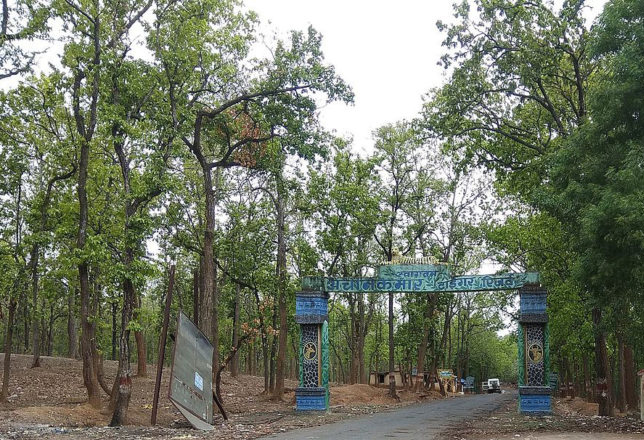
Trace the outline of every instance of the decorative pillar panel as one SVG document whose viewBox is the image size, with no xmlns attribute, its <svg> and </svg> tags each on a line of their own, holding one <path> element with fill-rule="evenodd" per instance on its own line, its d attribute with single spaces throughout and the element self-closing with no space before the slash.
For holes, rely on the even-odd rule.
<svg viewBox="0 0 644 440">
<path fill-rule="evenodd" d="M 329 351 L 328 342 L 328 294 L 324 292 L 297 292 L 296 297 L 296 321 L 300 326 L 300 381 L 299 386 L 296 390 L 296 410 L 300 411 L 315 410 L 328 410 L 328 378 Z"/>
<path fill-rule="evenodd" d="M 525 376 L 525 351 L 524 336 L 523 327 L 520 323 L 518 326 L 518 382 L 518 386 L 521 387 L 526 385 Z"/>
<path fill-rule="evenodd" d="M 526 284 L 519 290 L 520 300 L 520 313 L 518 338 L 519 350 L 519 404 L 520 412 L 526 414 L 551 414 L 551 390 L 549 386 L 549 352 L 548 317 L 546 311 L 547 291 L 538 284 Z"/>
<path fill-rule="evenodd" d="M 527 379 L 526 383 L 530 386 L 545 386 L 544 351 L 544 324 L 525 324 L 525 334 L 524 338 L 525 342 L 527 357 L 527 367 L 526 369 Z"/>
</svg>

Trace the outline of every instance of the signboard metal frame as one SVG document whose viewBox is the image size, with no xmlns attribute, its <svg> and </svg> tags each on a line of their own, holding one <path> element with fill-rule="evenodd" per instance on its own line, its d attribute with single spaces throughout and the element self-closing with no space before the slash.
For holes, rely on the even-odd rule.
<svg viewBox="0 0 644 440">
<path fill-rule="evenodd" d="M 207 338 L 181 310 L 177 322 L 177 329 L 172 359 L 168 397 L 173 404 L 196 429 L 209 431 L 214 429 L 213 422 L 212 364 L 213 346 Z M 177 347 L 184 343 L 188 343 L 194 339 L 193 357 L 188 356 L 188 365 L 183 364 L 176 369 L 177 355 Z M 185 389 L 186 395 L 191 395 L 204 402 L 199 408 L 189 405 L 190 400 L 175 394 L 174 390 L 180 390 Z M 201 358 L 206 358 L 202 365 L 201 359 L 197 365 L 199 348 L 205 348 L 206 353 Z M 183 377 L 175 376 L 175 371 L 180 371 L 176 374 L 187 376 Z M 184 372 L 191 371 L 189 378 Z M 179 347 L 180 352 L 185 349 Z M 184 335 L 185 331 L 190 332 Z M 186 326 L 187 330 L 183 330 Z"/>
</svg>

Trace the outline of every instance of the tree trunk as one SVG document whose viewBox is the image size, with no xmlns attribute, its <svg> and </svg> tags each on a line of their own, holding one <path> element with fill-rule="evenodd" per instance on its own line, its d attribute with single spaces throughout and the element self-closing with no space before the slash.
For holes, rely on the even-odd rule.
<svg viewBox="0 0 644 440">
<path fill-rule="evenodd" d="M 617 333 L 618 351 L 617 355 L 618 359 L 618 371 L 619 381 L 618 385 L 619 387 L 619 391 L 617 401 L 617 406 L 621 413 L 625 413 L 627 408 L 626 397 L 626 377 L 624 345 L 623 335 L 620 330 Z"/>
<path fill-rule="evenodd" d="M 595 306 L 592 311 L 593 322 L 595 337 L 595 366 L 597 381 L 597 401 L 599 405 L 598 411 L 598 415 L 603 416 L 612 416 L 611 382 L 608 359 L 605 333 L 601 327 L 602 315 L 602 310 Z"/>
<path fill-rule="evenodd" d="M 200 275 L 201 271 L 198 269 L 196 269 L 193 274 L 193 321 L 195 326 L 199 327 L 199 313 L 200 303 L 199 299 L 200 283 Z"/>
<path fill-rule="evenodd" d="M 389 344 L 389 396 L 393 398 L 398 398 L 396 391 L 396 383 L 394 371 L 395 366 L 394 357 L 394 296 L 393 292 L 389 292 L 388 297 L 388 320 L 389 338 L 388 336 Z"/>
<path fill-rule="evenodd" d="M 88 400 L 91 406 L 97 408 L 101 406 L 99 385 L 97 375 L 94 366 L 92 344 L 95 336 L 90 314 L 91 300 L 89 280 L 89 267 L 85 258 L 81 258 L 78 265 L 81 305 L 81 355 L 83 363 L 83 381 L 88 393 Z M 88 218 L 88 204 L 86 188 L 89 156 L 89 141 L 81 143 L 79 178 L 77 189 L 80 213 L 79 218 L 79 227 L 77 247 L 82 253 L 85 249 L 85 244 L 87 236 Z"/>
<path fill-rule="evenodd" d="M 634 360 L 634 356 L 632 348 L 628 345 L 624 343 L 624 353 L 625 375 L 626 401 L 629 410 L 636 410 L 638 401 L 637 398 L 637 383 L 636 368 Z"/>
<path fill-rule="evenodd" d="M 90 296 L 88 267 L 86 263 L 81 263 L 79 266 L 79 271 L 81 299 L 81 325 L 82 329 L 81 340 L 81 355 L 83 363 L 83 381 L 88 393 L 88 400 L 91 406 L 98 408 L 101 406 L 100 393 L 97 372 L 94 367 L 93 348 L 93 341 L 95 337 L 94 331 L 94 327 L 90 319 Z"/>
<path fill-rule="evenodd" d="M 131 279 L 126 277 L 123 282 L 123 305 L 121 317 L 121 332 L 119 342 L 119 363 L 117 375 L 117 380 L 118 384 L 116 400 L 110 426 L 122 426 L 126 421 L 132 389 L 131 370 L 129 361 L 130 355 L 129 337 L 130 335 L 129 324 L 132 318 L 135 299 L 135 295 L 134 286 Z M 126 268 L 131 267 L 134 259 L 134 251 L 130 248 L 126 248 Z"/>
<path fill-rule="evenodd" d="M 216 287 L 216 270 L 214 256 L 215 207 L 216 205 L 215 193 L 213 186 L 211 171 L 209 164 L 201 157 L 200 163 L 201 163 L 204 182 L 205 202 L 205 213 L 206 221 L 204 233 L 203 250 L 203 282 L 204 290 L 202 293 L 202 307 L 200 313 L 201 324 L 200 328 L 213 345 L 213 357 L 212 361 L 213 369 L 213 383 L 216 383 L 216 372 L 219 366 L 218 321 L 218 316 L 217 309 L 218 301 Z"/>
<path fill-rule="evenodd" d="M 215 263 L 214 268 L 213 301 L 212 299 L 213 309 L 212 329 L 213 339 L 213 346 L 215 347 L 213 351 L 213 371 L 217 368 L 221 367 L 221 363 L 219 349 L 219 323 L 218 319 L 219 293 L 218 282 L 217 267 Z M 216 382 L 216 393 L 220 401 L 222 401 L 220 386 L 219 382 Z"/>
<path fill-rule="evenodd" d="M 273 393 L 275 389 L 275 364 L 277 349 L 278 337 L 277 339 L 274 334 L 271 341 L 270 355 L 269 362 L 269 392 Z M 277 307 L 273 307 L 272 326 L 273 329 L 277 328 L 277 321 L 279 312 Z"/>
<path fill-rule="evenodd" d="M 55 305 L 51 304 L 50 309 L 50 313 L 48 325 L 47 340 L 47 356 L 51 357 L 53 353 L 53 337 L 54 325 L 56 320 L 56 316 L 54 312 L 54 306 Z"/>
<path fill-rule="evenodd" d="M 238 283 L 235 288 L 235 297 L 233 319 L 232 347 L 237 347 L 239 342 L 240 318 L 240 294 L 241 288 Z M 230 373 L 232 377 L 237 377 L 239 369 L 239 353 L 236 351 L 231 360 L 230 367 Z"/>
<path fill-rule="evenodd" d="M 350 334 L 348 343 L 351 354 L 349 365 L 349 384 L 353 385 L 358 382 L 359 365 L 357 344 L 358 334 L 360 333 L 358 313 L 356 311 L 357 294 L 350 294 L 350 305 L 349 309 L 350 315 Z"/>
<path fill-rule="evenodd" d="M 74 117 L 77 131 L 80 137 L 77 194 L 79 205 L 78 233 L 76 247 L 80 255 L 78 264 L 81 316 L 81 355 L 83 363 L 83 381 L 88 393 L 88 398 L 90 405 L 96 408 L 101 407 L 100 392 L 93 356 L 93 346 L 95 339 L 95 327 L 90 319 L 90 306 L 91 298 L 89 280 L 89 265 L 85 247 L 87 238 L 89 208 L 86 189 L 89 165 L 90 144 L 93 138 L 97 122 L 97 109 L 100 87 L 99 79 L 101 59 L 101 22 L 96 9 L 91 28 L 94 51 L 90 69 L 92 73 L 91 84 L 91 93 L 89 107 L 88 120 L 81 110 L 81 87 L 87 73 L 75 70 L 72 99 Z M 98 8 L 98 1 L 94 0 L 93 6 Z"/>
<path fill-rule="evenodd" d="M 279 318 L 280 324 L 278 338 L 279 340 L 276 367 L 276 380 L 275 384 L 274 397 L 278 399 L 282 399 L 284 391 L 284 386 L 288 331 L 287 318 L 287 269 L 286 240 L 285 236 L 286 232 L 286 224 L 285 203 L 281 179 L 278 177 L 277 202 L 276 200 L 277 216 L 277 237 L 278 241 L 277 258 L 278 300 Z"/>
<path fill-rule="evenodd" d="M 23 349 L 22 353 L 28 353 L 29 349 L 29 339 L 30 333 L 29 326 L 31 321 L 29 313 L 29 307 L 26 301 L 20 303 L 22 304 L 21 311 L 22 309 L 23 320 L 22 320 L 24 328 L 22 336 L 23 336 Z"/>
<path fill-rule="evenodd" d="M 268 394 L 270 391 L 270 371 L 269 348 L 269 342 L 266 333 L 262 333 L 262 351 L 263 363 L 264 385 L 264 394 Z"/>
<path fill-rule="evenodd" d="M 17 301 L 13 297 L 9 299 L 8 313 L 8 317 L 5 336 L 4 347 L 3 374 L 3 378 L 2 389 L 0 393 L 0 402 L 7 402 L 10 373 L 10 367 L 12 350 L 13 336 L 13 332 L 15 317 L 17 306 Z"/>
<path fill-rule="evenodd" d="M 434 372 L 436 379 L 439 385 L 440 394 L 443 396 L 445 396 L 448 394 L 447 393 L 442 380 L 441 380 L 439 375 L 438 373 L 438 369 L 435 369 Z M 434 386 L 435 385 L 432 385 L 432 389 Z"/>
<path fill-rule="evenodd" d="M 430 322 L 433 312 L 436 294 L 426 294 L 428 295 L 423 322 L 423 333 L 420 345 L 418 349 L 417 368 L 417 378 L 414 389 L 418 393 L 423 386 L 424 376 L 426 349 L 428 344 L 430 327 Z"/>
<path fill-rule="evenodd" d="M 589 393 L 590 381 L 591 383 L 590 374 L 589 357 L 585 352 L 582 357 L 583 367 L 584 384 L 583 389 L 583 397 L 587 399 L 593 394 Z"/>
<path fill-rule="evenodd" d="M 443 354 L 443 368 L 445 365 L 445 354 L 447 350 L 448 340 L 450 336 L 451 322 L 452 317 L 453 317 L 451 308 L 452 306 L 451 299 L 450 299 L 447 306 L 445 313 L 445 317 L 443 329 L 443 333 L 441 338 L 441 342 L 439 347 Z"/>
<path fill-rule="evenodd" d="M 262 345 L 263 369 L 264 379 L 264 389 L 263 393 L 268 395 L 269 389 L 269 373 L 268 346 L 268 338 L 266 326 L 264 320 L 259 293 L 255 288 L 253 292 L 255 299 L 257 311 L 259 317 L 260 329 Z"/>
<path fill-rule="evenodd" d="M 118 309 L 116 300 L 111 303 L 112 325 L 112 332 L 111 349 L 111 359 L 116 361 L 117 357 L 116 350 L 118 336 L 117 338 L 117 311 Z"/>
<path fill-rule="evenodd" d="M 137 352 L 137 377 L 147 377 L 147 358 L 145 340 L 142 330 L 136 330 L 134 333 L 135 337 Z M 137 321 L 141 321 L 141 299 L 138 294 L 134 293 L 134 300 L 135 310 L 133 310 L 133 315 Z"/>
<path fill-rule="evenodd" d="M 77 330 L 74 307 L 76 298 L 77 289 L 73 289 L 73 293 L 68 292 L 68 316 L 67 323 L 68 345 L 68 357 L 74 359 L 78 358 L 78 345 Z"/>
<path fill-rule="evenodd" d="M 357 371 L 357 383 L 363 384 L 366 383 L 365 364 L 365 339 L 368 328 L 367 321 L 365 315 L 366 315 L 364 299 L 364 295 L 359 294 L 358 301 L 358 318 L 357 322 L 358 324 L 356 337 L 355 348 L 357 355 L 358 370 Z"/>
<path fill-rule="evenodd" d="M 343 365 L 341 357 L 339 356 L 336 348 L 335 345 L 331 341 L 330 346 L 333 351 L 334 352 L 336 361 L 340 370 L 340 374 L 342 378 L 341 383 L 346 383 L 346 378 L 344 365 Z"/>
<path fill-rule="evenodd" d="M 39 256 L 40 252 L 38 243 L 34 243 L 32 247 L 31 256 L 32 286 L 32 314 L 33 324 L 32 328 L 33 336 L 32 342 L 33 350 L 33 356 L 31 368 L 35 368 L 40 367 L 40 355 L 41 343 L 38 301 L 39 278 L 38 267 Z"/>
</svg>

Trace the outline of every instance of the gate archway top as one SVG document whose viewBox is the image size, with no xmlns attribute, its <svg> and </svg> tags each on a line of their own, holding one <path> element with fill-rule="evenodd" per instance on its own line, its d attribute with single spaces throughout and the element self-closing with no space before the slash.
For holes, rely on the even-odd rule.
<svg viewBox="0 0 644 440">
<path fill-rule="evenodd" d="M 449 266 L 430 264 L 425 265 L 409 264 L 379 266 L 376 277 L 350 278 L 318 277 L 303 277 L 302 282 L 302 290 L 307 291 L 364 293 L 413 292 L 421 293 L 430 292 L 468 292 L 506 290 L 516 290 L 527 284 L 538 284 L 540 280 L 539 274 L 536 272 L 478 275 L 450 276 Z"/>
</svg>

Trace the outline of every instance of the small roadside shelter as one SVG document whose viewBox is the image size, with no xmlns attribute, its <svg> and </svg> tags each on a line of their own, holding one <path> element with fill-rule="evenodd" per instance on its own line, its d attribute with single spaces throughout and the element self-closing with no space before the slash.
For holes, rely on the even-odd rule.
<svg viewBox="0 0 644 440">
<path fill-rule="evenodd" d="M 369 378 L 369 385 L 378 386 L 389 386 L 389 371 L 381 372 L 371 371 Z M 393 374 L 395 378 L 396 387 L 403 387 L 403 382 L 401 372 L 398 370 L 394 370 Z"/>
</svg>

